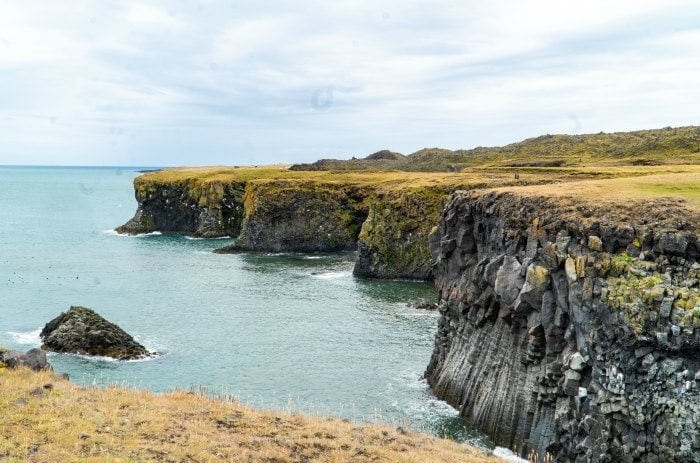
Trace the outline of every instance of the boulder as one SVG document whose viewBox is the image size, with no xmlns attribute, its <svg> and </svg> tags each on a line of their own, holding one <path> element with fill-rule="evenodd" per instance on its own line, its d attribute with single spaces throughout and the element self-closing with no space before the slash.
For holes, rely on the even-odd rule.
<svg viewBox="0 0 700 463">
<path fill-rule="evenodd" d="M 151 356 L 150 352 L 119 327 L 105 319 L 90 309 L 83 307 L 74 306 L 46 324 L 40 335 L 43 341 L 42 348 L 51 351 L 65 353 L 73 353 L 97 356 L 105 356 L 123 360 L 136 359 Z"/>
<path fill-rule="evenodd" d="M 34 348 L 24 353 L 19 351 L 12 351 L 14 350 L 0 352 L 0 362 L 11 368 L 26 367 L 36 371 L 47 370 L 51 370 L 51 367 L 47 361 L 46 353 L 40 349 Z"/>
<path fill-rule="evenodd" d="M 438 304 L 434 302 L 424 301 L 418 301 L 414 302 L 408 302 L 407 307 L 416 309 L 425 310 L 437 310 L 438 306 Z"/>
</svg>

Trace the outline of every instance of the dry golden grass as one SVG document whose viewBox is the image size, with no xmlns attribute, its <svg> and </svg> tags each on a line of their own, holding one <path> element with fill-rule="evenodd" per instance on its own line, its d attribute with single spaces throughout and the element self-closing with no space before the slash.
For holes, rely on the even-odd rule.
<svg viewBox="0 0 700 463">
<path fill-rule="evenodd" d="M 185 182 L 206 187 L 214 183 L 225 184 L 239 182 L 266 182 L 275 181 L 317 183 L 366 187 L 371 188 L 378 192 L 395 192 L 409 189 L 424 188 L 434 188 L 449 191 L 457 189 L 490 188 L 504 186 L 527 185 L 575 181 L 583 179 L 630 177 L 667 173 L 700 172 L 700 165 L 638 166 L 594 166 L 565 168 L 512 168 L 476 167 L 453 173 L 439 172 L 409 172 L 392 170 L 382 171 L 292 171 L 281 165 L 254 167 L 184 167 L 168 169 L 144 174 L 137 179 L 137 184 Z"/>
<path fill-rule="evenodd" d="M 574 198 L 581 202 L 589 202 L 598 204 L 607 203 L 624 203 L 629 201 L 657 199 L 662 198 L 675 198 L 684 200 L 688 208 L 698 211 L 700 207 L 700 168 L 682 173 L 672 173 L 600 180 L 585 180 L 561 184 L 538 185 L 515 188 L 497 188 L 496 191 L 512 191 L 527 195 L 534 195 L 551 197 Z"/>
<path fill-rule="evenodd" d="M 403 432 L 386 425 L 359 425 L 338 419 L 258 411 L 231 401 L 224 401 L 182 391 L 163 394 L 114 388 L 86 388 L 77 386 L 50 373 L 0 369 L 0 461 L 17 462 L 284 462 L 405 462 L 421 463 L 442 462 L 495 463 L 499 460 L 467 446 L 417 433 Z"/>
</svg>

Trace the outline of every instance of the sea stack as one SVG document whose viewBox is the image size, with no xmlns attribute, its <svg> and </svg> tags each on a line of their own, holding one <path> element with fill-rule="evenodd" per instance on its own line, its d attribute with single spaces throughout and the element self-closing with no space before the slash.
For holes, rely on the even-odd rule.
<svg viewBox="0 0 700 463">
<path fill-rule="evenodd" d="M 47 323 L 40 334 L 42 341 L 42 348 L 49 351 L 64 353 L 72 353 L 96 356 L 106 356 L 121 360 L 127 360 L 143 358 L 152 355 L 145 347 L 135 341 L 133 337 L 116 325 L 106 320 L 91 309 L 77 306 L 72 306 L 69 310 Z"/>
</svg>

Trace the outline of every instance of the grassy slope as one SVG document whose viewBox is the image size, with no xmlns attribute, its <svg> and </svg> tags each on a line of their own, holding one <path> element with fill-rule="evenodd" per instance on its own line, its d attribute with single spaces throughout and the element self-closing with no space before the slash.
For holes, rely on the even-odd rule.
<svg viewBox="0 0 700 463">
<path fill-rule="evenodd" d="M 436 148 L 426 148 L 404 157 L 392 160 L 384 159 L 321 160 L 309 165 L 297 165 L 294 169 L 348 170 L 382 168 L 418 171 L 446 171 L 484 165 L 518 167 L 543 166 L 636 165 L 657 165 L 687 163 L 696 163 L 700 152 L 700 127 L 669 128 L 629 132 L 576 135 L 546 135 L 499 147 L 482 147 L 466 150 L 451 150 Z"/>
<path fill-rule="evenodd" d="M 11 462 L 222 462 L 226 461 L 284 463 L 289 462 L 407 462 L 422 463 L 441 462 L 494 463 L 498 461 L 473 448 L 422 434 L 401 431 L 386 425 L 357 425 L 340 419 L 258 411 L 229 400 L 217 400 L 184 391 L 162 394 L 113 388 L 108 389 L 79 387 L 50 373 L 0 369 L 0 460 Z M 43 389 L 44 384 L 52 384 L 52 390 Z"/>
</svg>

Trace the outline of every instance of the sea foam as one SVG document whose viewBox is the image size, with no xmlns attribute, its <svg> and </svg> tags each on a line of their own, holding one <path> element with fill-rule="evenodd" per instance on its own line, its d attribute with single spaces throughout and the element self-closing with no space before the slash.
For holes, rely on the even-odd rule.
<svg viewBox="0 0 700 463">
<path fill-rule="evenodd" d="M 113 229 L 109 229 L 111 230 L 104 230 L 103 233 L 107 235 L 125 237 L 136 238 L 140 237 L 157 236 L 162 235 L 162 232 L 158 231 L 133 235 L 127 234 L 122 234 Z"/>
<path fill-rule="evenodd" d="M 40 335 L 42 328 L 26 332 L 7 332 L 17 344 L 24 345 L 32 345 L 37 346 L 41 344 Z"/>
</svg>

